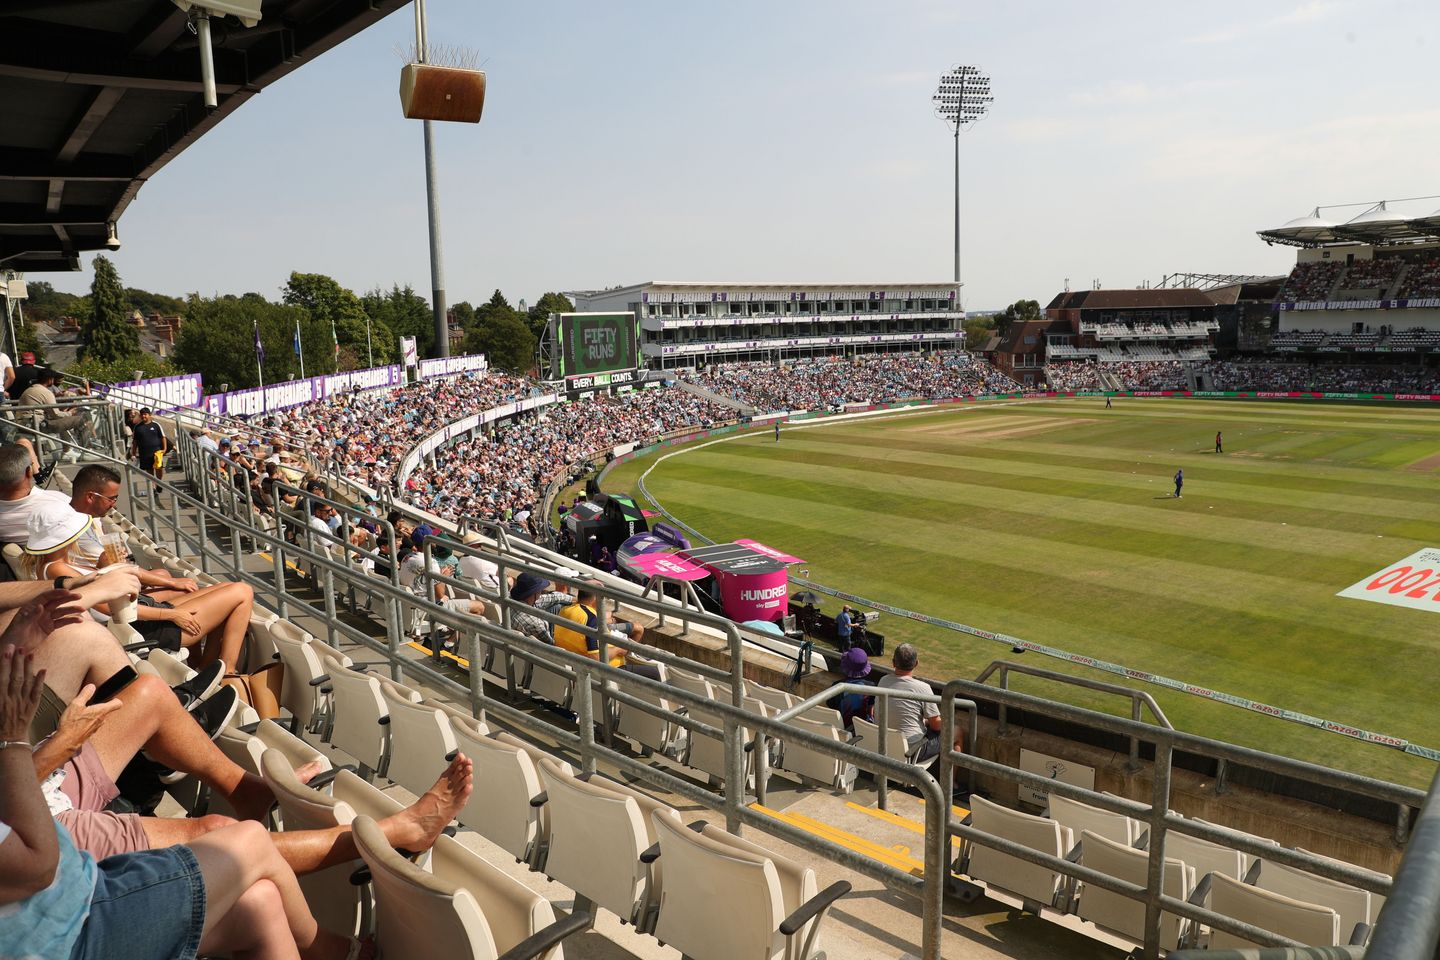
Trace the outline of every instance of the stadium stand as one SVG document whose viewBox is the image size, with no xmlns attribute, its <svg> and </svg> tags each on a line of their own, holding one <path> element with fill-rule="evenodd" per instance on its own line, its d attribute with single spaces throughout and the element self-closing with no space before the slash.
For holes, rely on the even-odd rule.
<svg viewBox="0 0 1440 960">
<path fill-rule="evenodd" d="M 1292 270 L 1280 292 L 1280 301 L 1290 303 L 1327 300 L 1344 267 L 1343 261 L 1314 261 L 1297 264 Z"/>
<path fill-rule="evenodd" d="M 960 351 L 932 354 L 887 354 L 795 360 L 778 367 L 771 363 L 730 363 L 703 368 L 695 379 L 709 390 L 762 410 L 838 410 L 849 404 L 875 404 L 910 399 L 940 399 L 986 393 L 1000 393 L 1020 389 L 1018 384 L 983 360 Z"/>
</svg>

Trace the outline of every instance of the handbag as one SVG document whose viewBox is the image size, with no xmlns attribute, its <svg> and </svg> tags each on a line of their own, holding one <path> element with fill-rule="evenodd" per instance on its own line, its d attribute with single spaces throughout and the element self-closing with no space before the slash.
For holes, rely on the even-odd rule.
<svg viewBox="0 0 1440 960">
<path fill-rule="evenodd" d="M 283 687 L 284 667 L 283 662 L 276 660 L 248 673 L 227 673 L 220 683 L 235 689 L 238 696 L 255 711 L 261 720 L 274 719 L 280 716 L 279 700 Z"/>
</svg>

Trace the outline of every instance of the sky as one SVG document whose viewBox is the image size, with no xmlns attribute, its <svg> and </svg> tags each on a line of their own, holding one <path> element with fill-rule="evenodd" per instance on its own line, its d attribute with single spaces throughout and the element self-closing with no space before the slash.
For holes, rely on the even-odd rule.
<svg viewBox="0 0 1440 960">
<path fill-rule="evenodd" d="M 472 52 L 488 75 L 482 122 L 435 127 L 447 299 L 483 303 L 495 289 L 533 304 L 542 293 L 662 280 L 928 283 L 952 276 L 953 139 L 929 101 L 941 72 L 960 62 L 988 70 L 995 99 L 989 116 L 961 134 L 962 257 L 966 307 L 992 310 L 1021 298 L 1045 301 L 1065 287 L 1134 287 L 1174 272 L 1268 274 L 1288 271 L 1294 251 L 1265 245 L 1254 232 L 1308 214 L 1314 206 L 1440 194 L 1440 111 L 1431 64 L 1440 58 L 1440 5 L 1433 0 L 1226 0 L 1197 4 L 1039 0 L 733 0 L 729 3 L 428 0 L 430 40 Z M 291 271 L 327 273 L 358 292 L 408 283 L 428 298 L 430 283 L 421 123 L 402 118 L 397 84 L 415 28 L 409 6 L 267 88 L 160 170 L 121 217 L 115 263 L 126 285 L 176 295 L 258 292 L 275 299 Z M 74 293 L 89 290 L 89 255 L 78 273 L 37 276 Z M 1430 214 L 1440 198 L 1396 207 Z"/>
</svg>

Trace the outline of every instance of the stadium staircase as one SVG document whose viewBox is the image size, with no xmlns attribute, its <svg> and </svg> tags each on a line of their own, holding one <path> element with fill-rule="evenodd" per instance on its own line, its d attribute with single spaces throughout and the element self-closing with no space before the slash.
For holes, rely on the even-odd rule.
<svg viewBox="0 0 1440 960">
<path fill-rule="evenodd" d="M 127 461 L 91 449 L 83 458 L 108 461 L 125 479 L 111 524 L 142 554 L 185 576 L 245 580 L 257 591 L 246 668 L 281 660 L 287 669 L 282 721 L 228 730 L 221 739 L 241 764 L 283 782 L 290 767 L 313 757 L 356 769 L 329 788 L 361 811 L 411 800 L 456 748 L 487 765 L 455 836 L 431 855 L 435 875 L 480 877 L 470 889 L 498 932 L 507 901 L 527 911 L 500 950 L 562 915 L 594 913 L 594 923 L 564 940 L 566 955 L 581 958 L 738 958 L 741 938 L 818 930 L 818 942 L 785 955 L 810 959 L 814 946 L 834 958 L 1119 957 L 1148 945 L 1147 957 L 1205 941 L 1293 945 L 1295 936 L 1343 946 L 1376 925 L 1369 960 L 1402 960 L 1418 934 L 1434 951 L 1434 904 L 1440 894 L 1440 802 L 1432 795 L 992 686 L 956 679 L 938 692 L 945 744 L 955 737 L 957 718 L 970 717 L 967 753 L 943 750 L 935 777 L 904 762 L 882 717 L 852 741 L 823 702 L 829 674 L 794 680 L 783 654 L 746 645 L 734 625 L 599 574 L 601 605 L 645 624 L 653 646 L 602 636 L 599 662 L 538 643 L 508 628 L 520 604 L 472 583 L 434 574 L 421 595 L 359 567 L 366 551 L 347 536 L 365 511 L 341 496 L 342 532 L 334 538 L 310 529 L 303 509 L 259 523 L 243 490 L 172 420 L 161 421 L 177 444 L 180 470 L 158 484 Z M 1185 799 L 1173 790 L 1197 777 L 1173 766 L 1180 752 L 1222 771 L 1208 789 L 1220 790 L 1226 765 L 1394 806 L 1420 858 L 1401 867 L 1402 881 L 1173 811 Z M 1131 748 L 1133 767 L 1112 756 L 1094 790 L 1023 771 L 1013 764 L 1021 718 L 1087 727 Z M 481 523 L 481 541 L 453 549 L 491 559 L 506 573 L 532 572 L 565 583 L 568 560 Z M 380 921 L 410 909 L 380 888 L 356 891 L 346 866 L 341 882 L 306 881 L 312 904 Z M 607 646 L 628 647 L 666 669 L 665 685 L 606 666 Z M 458 613 L 431 602 L 438 584 L 486 600 L 487 617 Z M 182 784 L 172 790 L 172 812 L 206 810 L 205 792 Z M 1020 789 L 1050 794 L 1048 816 L 1016 810 Z M 151 656 L 141 667 L 183 678 L 185 667 Z M 1195 891 L 1213 887 L 1229 896 L 1227 914 Z M 975 795 L 951 803 L 951 782 L 968 783 Z M 1212 881 L 1228 862 L 1241 877 Z M 281 829 L 299 808 L 281 805 Z M 669 817 L 696 832 L 668 831 Z M 812 897 L 818 913 L 794 912 Z M 1186 920 L 1161 921 L 1161 906 Z"/>
<path fill-rule="evenodd" d="M 687 380 L 682 379 L 675 382 L 682 389 L 698 397 L 735 410 L 745 417 L 753 416 L 758 412 L 757 408 Z"/>
</svg>

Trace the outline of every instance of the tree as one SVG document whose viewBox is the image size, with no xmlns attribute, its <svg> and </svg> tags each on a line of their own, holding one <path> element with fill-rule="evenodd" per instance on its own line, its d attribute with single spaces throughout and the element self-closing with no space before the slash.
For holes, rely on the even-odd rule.
<svg viewBox="0 0 1440 960">
<path fill-rule="evenodd" d="M 983 349 L 990 336 L 996 332 L 996 316 L 973 316 L 966 318 L 963 322 L 963 328 L 966 334 L 966 348 L 974 353 Z"/>
<path fill-rule="evenodd" d="M 513 310 L 503 312 L 494 310 L 490 318 L 474 327 L 466 336 L 463 345 L 464 353 L 484 353 L 491 367 L 507 372 L 526 373 L 533 366 L 536 342 L 528 327 Z"/>
<path fill-rule="evenodd" d="M 433 312 L 429 302 L 415 292 L 411 286 L 393 285 L 388 294 L 376 288 L 361 298 L 362 305 L 372 322 L 372 339 L 377 340 L 383 337 L 386 341 L 386 348 L 383 354 L 377 347 L 375 354 L 376 364 L 390 362 L 398 355 L 398 338 L 405 336 L 415 337 L 418 351 L 422 357 L 431 352 L 434 342 L 434 323 Z M 357 349 L 363 354 L 363 338 L 357 345 Z"/>
<path fill-rule="evenodd" d="M 489 300 L 476 310 L 476 327 L 483 327 L 496 320 L 507 317 L 519 319 L 518 315 L 508 300 L 499 289 L 496 289 Z"/>
<path fill-rule="evenodd" d="M 91 288 L 91 310 L 81 329 L 80 359 L 93 358 L 103 363 L 117 361 L 140 353 L 138 329 L 130 323 L 128 317 L 130 309 L 118 275 L 108 258 L 98 255 L 94 261 L 94 277 Z"/>
<path fill-rule="evenodd" d="M 301 320 L 302 339 L 306 374 L 310 376 L 333 372 L 337 369 L 337 354 L 336 345 L 358 347 L 357 353 L 363 357 L 365 351 L 367 313 L 359 297 L 329 276 L 292 272 L 283 293 L 283 300 L 286 305 L 302 307 L 310 321 Z M 377 363 L 382 361 L 382 353 L 386 356 L 394 355 L 377 348 L 382 343 L 389 345 L 393 339 L 390 329 L 376 330 L 372 321 L 371 332 Z"/>
<path fill-rule="evenodd" d="M 188 303 L 175 354 L 175 363 L 183 369 L 201 373 L 209 390 L 218 390 L 221 384 L 229 384 L 232 390 L 258 386 L 254 337 L 257 323 L 265 356 L 264 369 L 265 383 L 270 384 L 299 378 L 299 365 L 293 350 L 293 338 L 297 319 L 300 323 L 304 341 L 307 375 L 318 375 L 322 370 L 311 369 L 312 341 L 323 330 L 323 336 L 314 350 L 334 352 L 330 343 L 328 322 L 322 327 L 314 322 L 302 308 L 274 303 L 257 294 L 250 293 L 242 297 L 226 296 L 212 299 L 193 296 Z"/>
<path fill-rule="evenodd" d="M 1002 336 L 1006 335 L 1013 323 L 1044 319 L 1038 301 L 1021 299 L 1006 307 L 1004 311 L 996 316 L 995 321 L 996 332 Z"/>
<path fill-rule="evenodd" d="M 163 294 L 153 293 L 135 288 L 126 288 L 125 292 L 132 309 L 137 310 L 144 316 L 148 317 L 154 314 L 165 316 L 183 315 L 186 303 L 183 299 Z"/>
<path fill-rule="evenodd" d="M 461 327 L 462 330 L 467 331 L 475 325 L 476 319 L 476 313 L 474 307 L 467 301 L 462 301 L 451 306 L 449 312 L 451 321 Z"/>
<path fill-rule="evenodd" d="M 117 383 L 131 381 L 136 371 L 140 373 L 140 379 L 146 379 L 175 376 L 185 372 L 169 362 L 151 354 L 139 353 L 121 360 L 107 363 L 91 358 L 70 365 L 65 372 L 71 376 L 85 378 L 98 383 Z"/>
<path fill-rule="evenodd" d="M 550 314 L 574 312 L 574 304 L 562 294 L 555 292 L 547 292 L 528 310 L 528 325 L 537 339 L 542 336 Z"/>
</svg>

